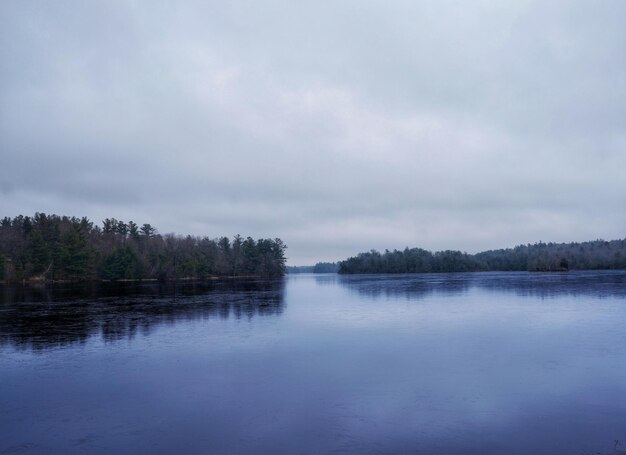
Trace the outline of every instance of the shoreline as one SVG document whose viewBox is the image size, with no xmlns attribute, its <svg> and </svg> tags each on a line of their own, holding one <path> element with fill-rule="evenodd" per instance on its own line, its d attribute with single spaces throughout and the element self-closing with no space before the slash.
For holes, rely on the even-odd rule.
<svg viewBox="0 0 626 455">
<path fill-rule="evenodd" d="M 206 282 L 224 280 L 261 280 L 282 278 L 285 276 L 269 277 L 265 277 L 258 275 L 227 275 L 223 276 L 212 275 L 201 277 L 188 277 L 172 278 L 163 280 L 156 278 L 129 279 L 107 280 L 103 279 L 87 280 L 62 280 L 40 279 L 28 279 L 13 281 L 0 280 L 0 285 L 20 285 L 24 286 L 31 285 L 48 285 L 71 284 L 100 284 L 104 283 L 119 284 L 131 283 L 135 284 L 148 283 L 158 283 L 197 282 Z"/>
</svg>

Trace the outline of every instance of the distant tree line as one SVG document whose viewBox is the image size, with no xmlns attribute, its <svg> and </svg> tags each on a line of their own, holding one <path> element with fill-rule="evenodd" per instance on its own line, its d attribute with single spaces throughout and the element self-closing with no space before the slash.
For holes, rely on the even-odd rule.
<svg viewBox="0 0 626 455">
<path fill-rule="evenodd" d="M 148 279 L 168 280 L 190 277 L 241 276 L 277 277 L 285 274 L 285 244 L 279 239 L 254 239 L 237 235 L 232 240 L 227 237 L 212 239 L 205 237 L 161 235 L 149 224 L 139 225 L 132 221 L 126 222 L 112 218 L 105 219 L 100 228 L 85 217 L 81 218 L 36 213 L 33 217 L 19 215 L 14 218 L 5 217 L 0 222 L 0 280 L 9 281 L 34 280 L 103 280 Z"/>
<path fill-rule="evenodd" d="M 314 267 L 315 266 L 287 266 L 286 271 L 288 274 L 309 273 L 313 273 Z"/>
<path fill-rule="evenodd" d="M 337 263 L 325 262 L 318 262 L 314 267 L 314 273 L 336 273 L 338 270 L 338 265 Z"/>
<path fill-rule="evenodd" d="M 552 271 L 610 269 L 626 269 L 626 239 L 609 241 L 600 240 L 578 243 L 538 243 L 518 246 L 514 248 L 493 250 L 472 254 L 451 250 L 432 252 L 418 248 L 380 252 L 372 250 L 340 262 L 338 273 L 346 274 L 369 273 L 414 273 L 492 271 Z"/>
<path fill-rule="evenodd" d="M 287 266 L 287 273 L 291 274 L 304 273 L 336 273 L 338 269 L 338 263 L 321 262 L 317 262 L 314 266 Z"/>
</svg>

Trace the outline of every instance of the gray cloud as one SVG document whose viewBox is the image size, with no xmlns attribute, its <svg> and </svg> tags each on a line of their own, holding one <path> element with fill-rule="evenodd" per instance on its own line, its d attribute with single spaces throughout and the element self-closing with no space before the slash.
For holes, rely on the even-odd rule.
<svg viewBox="0 0 626 455">
<path fill-rule="evenodd" d="M 453 248 L 471 251 L 537 241 L 561 241 L 624 237 L 626 194 L 626 7 L 621 1 L 497 2 L 266 2 L 59 2 L 9 1 L 0 4 L 0 99 L 0 205 L 4 216 L 39 211 L 91 216 L 95 221 L 109 216 L 153 223 L 163 232 L 222 235 L 280 236 L 289 246 L 290 264 L 339 259 L 363 250 L 419 246 L 432 249 Z"/>
</svg>

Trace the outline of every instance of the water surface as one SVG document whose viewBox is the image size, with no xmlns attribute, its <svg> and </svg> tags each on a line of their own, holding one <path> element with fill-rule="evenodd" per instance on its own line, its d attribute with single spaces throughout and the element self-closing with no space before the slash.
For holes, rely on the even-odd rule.
<svg viewBox="0 0 626 455">
<path fill-rule="evenodd" d="M 559 274 L 498 273 L 383 276 L 292 275 L 283 281 L 106 287 L 59 288 L 0 288 L 0 453 L 209 453 L 224 454 L 271 453 L 308 454 L 333 453 L 500 454 L 610 454 L 626 449 L 626 272 L 577 272 Z"/>
</svg>

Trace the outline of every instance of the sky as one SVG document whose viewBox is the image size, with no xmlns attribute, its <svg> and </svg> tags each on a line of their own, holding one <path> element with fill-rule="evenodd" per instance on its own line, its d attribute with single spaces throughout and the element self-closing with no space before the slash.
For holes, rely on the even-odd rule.
<svg viewBox="0 0 626 455">
<path fill-rule="evenodd" d="M 154 224 L 160 232 L 209 236 L 279 237 L 286 242 L 289 266 L 339 260 L 372 249 L 419 247 L 432 250 L 453 249 L 472 252 L 540 241 L 563 242 L 626 238 L 626 4 L 623 0 L 487 1 L 209 1 L 60 1 L 2 0 L 0 12 L 0 217 L 39 212 L 88 217 L 99 224 L 106 217 Z"/>
</svg>

